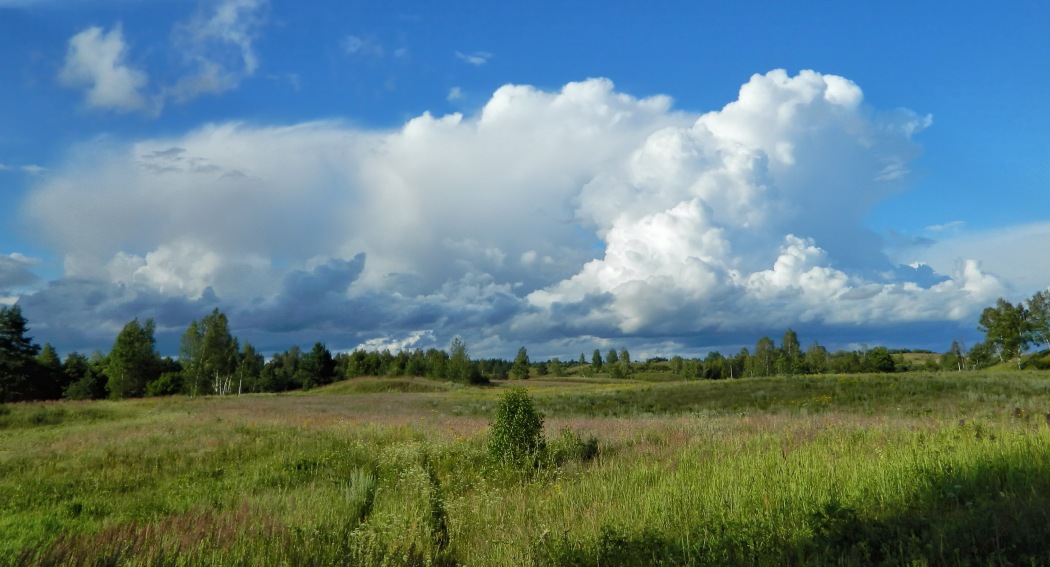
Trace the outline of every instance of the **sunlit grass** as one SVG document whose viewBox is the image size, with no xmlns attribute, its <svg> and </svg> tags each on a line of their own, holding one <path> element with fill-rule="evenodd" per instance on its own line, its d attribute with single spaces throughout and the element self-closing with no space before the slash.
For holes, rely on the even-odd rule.
<svg viewBox="0 0 1050 567">
<path fill-rule="evenodd" d="M 374 378 L 338 384 L 308 394 L 9 405 L 0 414 L 0 564 L 52 565 L 277 564 L 351 565 L 408 564 L 689 564 L 1048 563 L 1050 501 L 1050 379 L 1041 374 L 952 374 L 784 378 L 669 383 L 634 380 L 544 379 L 524 382 L 545 417 L 549 452 L 563 456 L 522 472 L 491 465 L 486 457 L 487 423 L 507 383 L 474 389 L 420 380 Z M 566 447 L 590 436 L 598 441 L 598 454 L 584 457 Z"/>
</svg>

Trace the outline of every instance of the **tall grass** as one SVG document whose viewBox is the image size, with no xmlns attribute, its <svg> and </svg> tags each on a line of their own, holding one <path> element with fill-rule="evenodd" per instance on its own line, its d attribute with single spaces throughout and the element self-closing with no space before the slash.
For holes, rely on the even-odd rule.
<svg viewBox="0 0 1050 567">
<path fill-rule="evenodd" d="M 504 387 L 419 389 L 409 380 L 393 388 L 338 385 L 307 395 L 9 405 L 0 416 L 0 565 L 368 565 L 864 564 L 1050 563 L 1050 474 L 1049 380 L 1041 374 L 929 375 L 755 379 L 719 382 L 529 381 L 530 392 L 546 418 L 549 457 L 522 471 L 493 465 L 486 453 L 488 417 Z"/>
</svg>

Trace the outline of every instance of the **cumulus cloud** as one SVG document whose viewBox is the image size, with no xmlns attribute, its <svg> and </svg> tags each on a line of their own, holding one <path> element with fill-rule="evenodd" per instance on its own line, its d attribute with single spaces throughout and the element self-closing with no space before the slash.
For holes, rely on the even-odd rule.
<svg viewBox="0 0 1050 567">
<path fill-rule="evenodd" d="M 582 188 L 578 212 L 606 242 L 605 256 L 587 263 L 577 275 L 528 296 L 533 304 L 543 308 L 580 301 L 596 291 L 612 296 L 611 304 L 583 317 L 614 321 L 624 334 L 658 329 L 669 334 L 692 326 L 719 329 L 775 327 L 816 321 L 828 325 L 920 321 L 938 317 L 961 318 L 970 312 L 975 301 L 987 301 L 1002 289 L 992 277 L 980 275 L 975 264 L 965 264 L 955 277 L 926 288 L 913 281 L 884 281 L 900 275 L 881 251 L 881 239 L 863 227 L 862 218 L 872 205 L 899 190 L 902 176 L 885 176 L 886 163 L 902 170 L 919 152 L 911 137 L 931 121 L 909 112 L 876 113 L 863 106 L 860 87 L 842 78 L 804 71 L 795 77 L 776 71 L 754 77 L 741 88 L 739 99 L 720 110 L 702 115 L 689 127 L 673 126 L 651 134 L 623 163 L 604 172 Z"/>
<path fill-rule="evenodd" d="M 144 110 L 147 106 L 147 100 L 140 91 L 149 83 L 147 74 L 126 64 L 127 48 L 120 24 L 106 33 L 101 27 L 90 27 L 73 36 L 70 40 L 63 68 L 59 71 L 59 80 L 65 86 L 72 88 L 84 88 L 85 104 L 89 107 L 124 112 Z"/>
<path fill-rule="evenodd" d="M 268 0 L 218 0 L 209 3 L 189 20 L 175 24 L 172 33 L 173 46 L 178 51 L 182 66 L 173 84 L 155 87 L 150 95 L 146 93 L 150 78 L 145 71 L 134 68 L 127 63 L 129 50 L 119 23 L 108 32 L 97 26 L 88 28 L 71 37 L 64 65 L 57 78 L 66 87 L 84 89 L 87 107 L 120 112 L 138 111 L 158 116 L 167 100 L 186 102 L 206 94 L 218 94 L 234 89 L 245 79 L 254 75 L 260 64 L 253 45 L 264 22 Z M 298 90 L 299 77 L 293 74 L 283 77 Z"/>
<path fill-rule="evenodd" d="M 58 320 L 126 314 L 123 306 L 164 304 L 172 312 L 220 303 L 243 332 L 279 344 L 322 339 L 335 349 L 372 344 L 446 344 L 455 334 L 467 338 L 473 354 L 510 354 L 521 344 L 540 345 L 545 352 L 632 341 L 656 346 L 728 344 L 787 326 L 874 333 L 888 325 L 958 324 L 994 299 L 1004 283 L 964 257 L 950 266 L 895 263 L 882 252 L 883 239 L 865 228 L 862 220 L 873 205 L 906 187 L 908 165 L 920 152 L 913 138 L 931 119 L 903 110 L 883 112 L 865 106 L 861 88 L 844 78 L 806 71 L 794 76 L 777 71 L 752 77 L 726 107 L 700 115 L 674 110 L 667 96 L 640 98 L 617 92 L 607 79 L 588 79 L 551 92 L 523 85 L 504 86 L 474 115 L 420 115 L 394 130 L 368 130 L 331 120 L 271 128 L 237 123 L 211 125 L 171 138 L 86 147 L 34 189 L 23 212 L 65 257 L 66 277 L 26 303 Z M 79 288 L 96 298 L 95 304 L 73 299 Z"/>
</svg>

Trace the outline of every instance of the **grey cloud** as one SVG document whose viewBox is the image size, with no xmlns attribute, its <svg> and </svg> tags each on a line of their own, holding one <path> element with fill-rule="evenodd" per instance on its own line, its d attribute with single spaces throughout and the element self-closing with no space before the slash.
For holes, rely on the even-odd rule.
<svg viewBox="0 0 1050 567">
<path fill-rule="evenodd" d="M 0 255 L 0 294 L 4 291 L 31 285 L 38 283 L 40 279 L 30 268 L 35 265 L 39 264 L 39 261 L 25 256 L 21 254 L 15 253 L 8 255 Z"/>
<path fill-rule="evenodd" d="M 899 265 L 894 268 L 892 275 L 892 281 L 901 282 L 912 282 L 923 288 L 930 288 L 936 285 L 950 280 L 950 278 L 933 270 L 933 268 L 924 264 L 918 264 L 913 266 L 903 265 Z"/>
<path fill-rule="evenodd" d="M 366 256 L 363 252 L 349 260 L 331 259 L 311 271 L 297 270 L 290 273 L 284 279 L 284 289 L 280 297 L 293 301 L 315 299 L 330 294 L 345 294 L 348 288 L 360 275 L 364 268 Z"/>
<path fill-rule="evenodd" d="M 38 341 L 53 343 L 61 352 L 107 350 L 123 325 L 135 318 L 142 320 L 153 317 L 158 326 L 158 338 L 165 354 L 175 354 L 179 337 L 191 320 L 200 318 L 216 305 L 218 299 L 211 293 L 206 293 L 199 299 L 193 300 L 162 294 L 145 286 L 123 284 L 88 278 L 64 278 L 47 283 L 47 287 L 34 293 L 23 295 L 19 301 Z"/>
</svg>

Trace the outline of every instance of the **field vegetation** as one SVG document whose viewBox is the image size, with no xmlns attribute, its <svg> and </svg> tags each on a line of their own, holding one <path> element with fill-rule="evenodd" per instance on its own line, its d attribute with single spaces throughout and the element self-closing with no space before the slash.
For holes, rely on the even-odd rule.
<svg viewBox="0 0 1050 567">
<path fill-rule="evenodd" d="M 162 397 L 122 400 L 26 402 L 0 406 L 0 565 L 395 565 L 1050 564 L 1050 376 L 1036 372 L 946 372 L 686 380 L 636 363 L 629 377 L 548 376 L 482 386 L 409 377 L 359 377 L 302 392 L 232 396 Z M 509 397 L 542 413 L 541 439 L 529 445 L 528 458 L 494 458 L 492 422 Z"/>
</svg>

